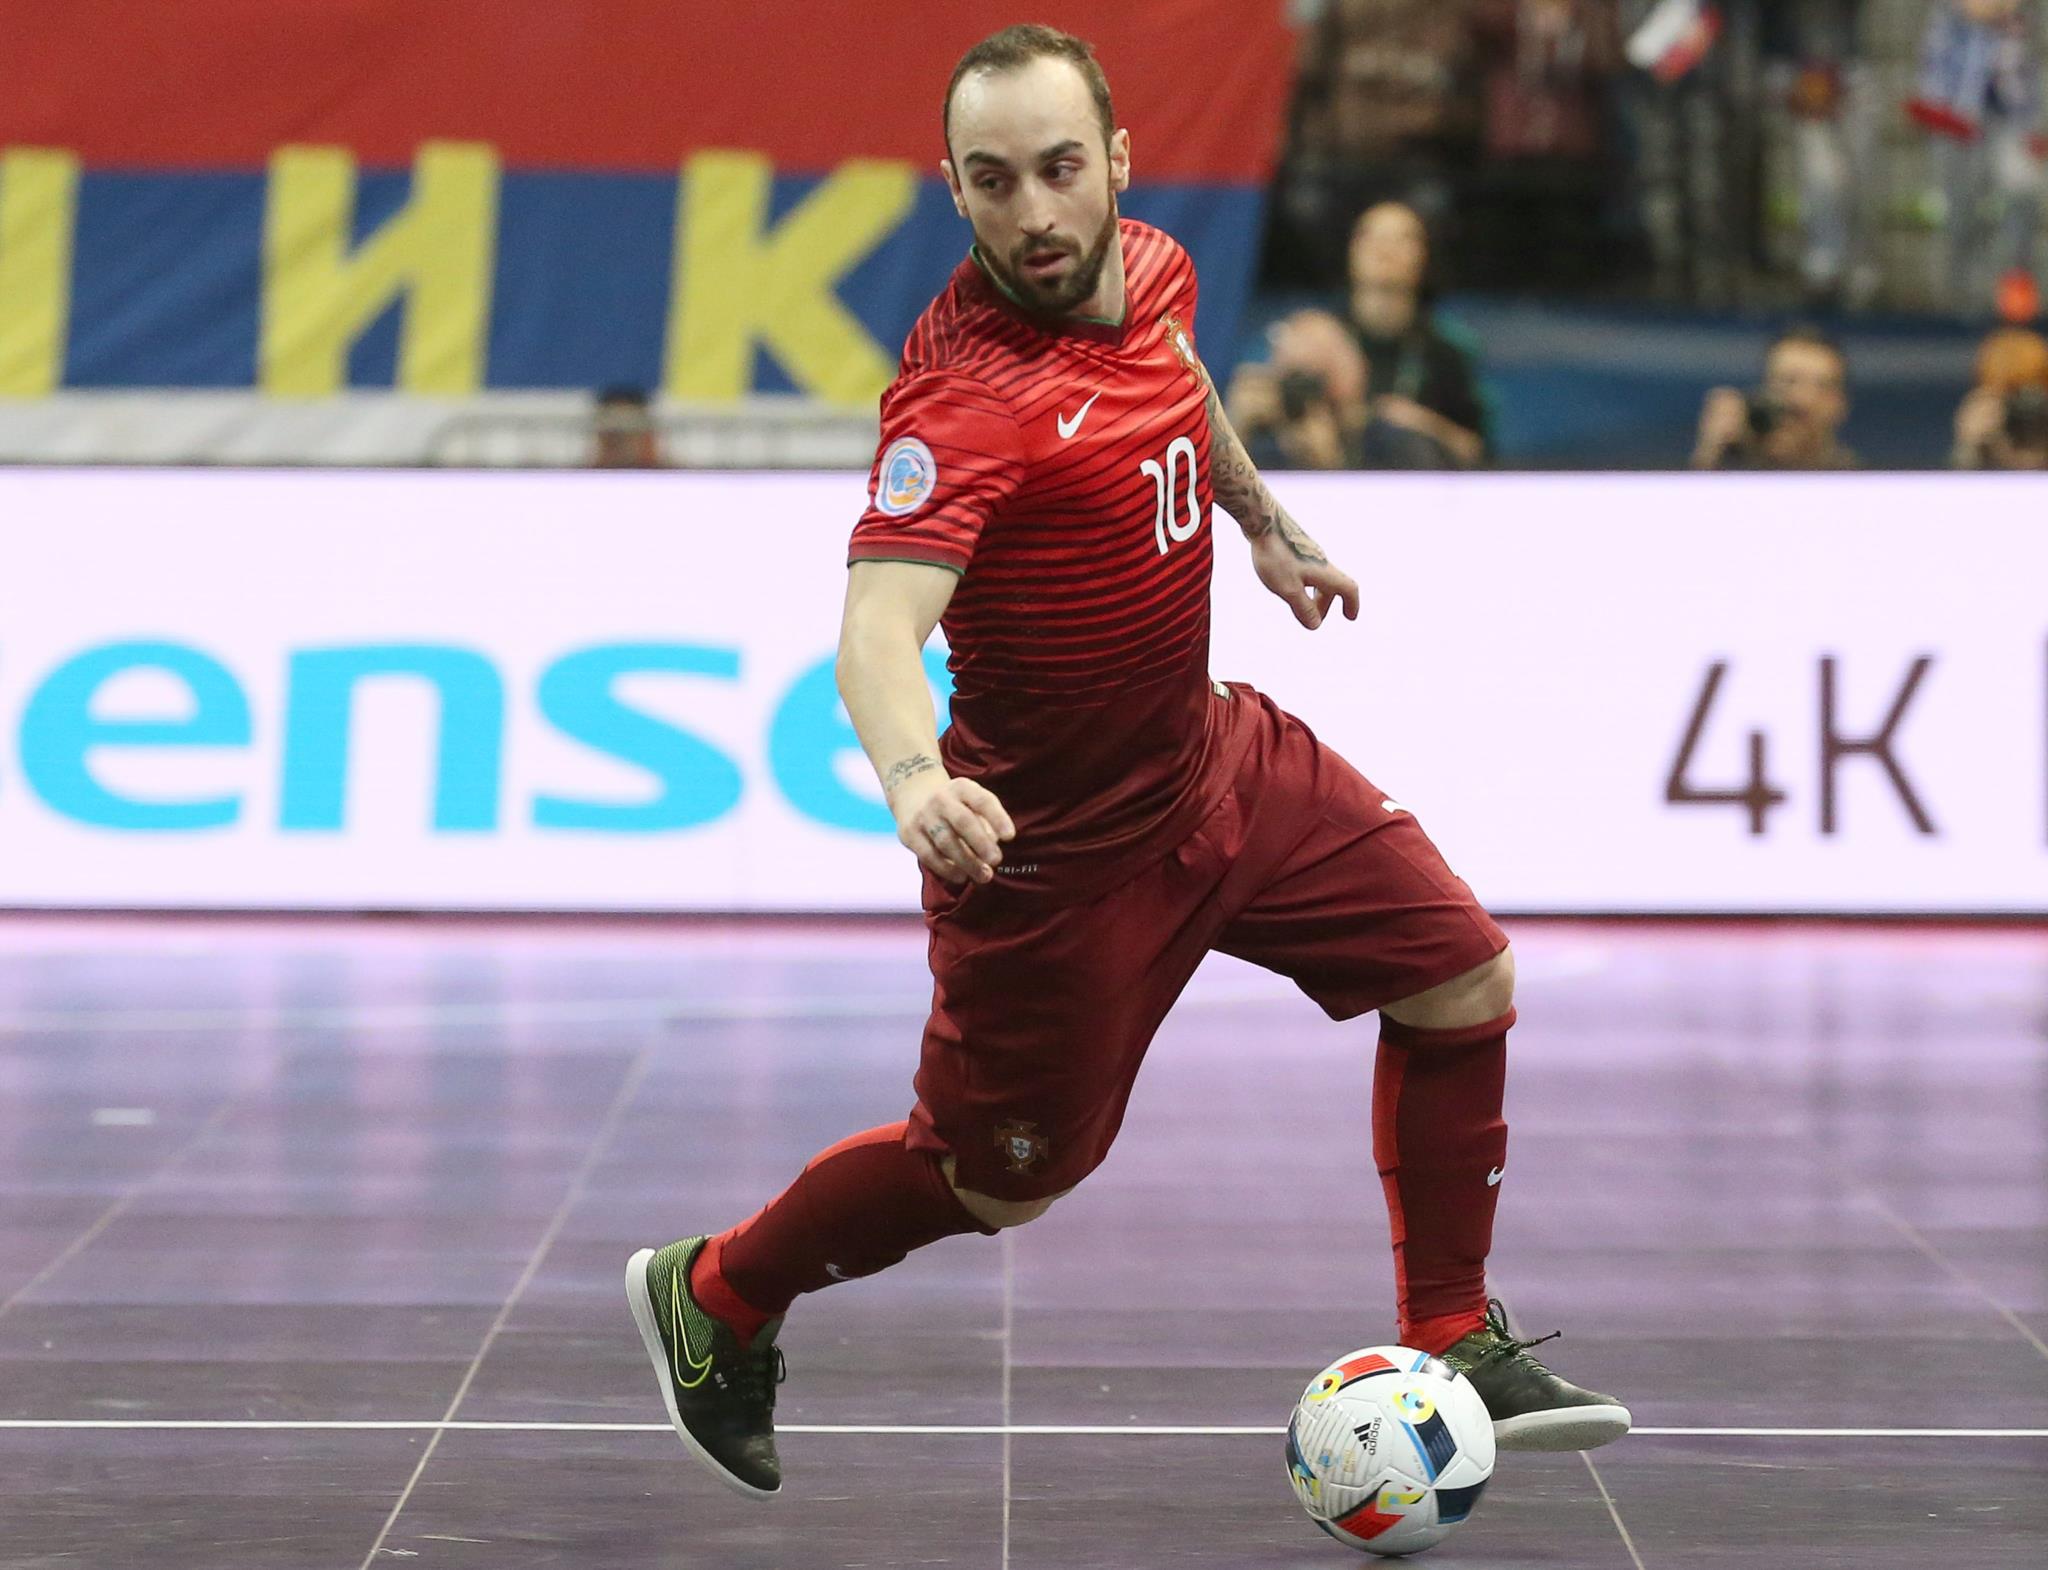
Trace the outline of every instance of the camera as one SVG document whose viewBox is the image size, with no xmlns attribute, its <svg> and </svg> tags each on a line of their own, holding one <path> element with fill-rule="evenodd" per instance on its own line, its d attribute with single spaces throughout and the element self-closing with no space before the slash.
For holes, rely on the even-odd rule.
<svg viewBox="0 0 2048 1570">
<path fill-rule="evenodd" d="M 2004 429 L 2007 440 L 2015 447 L 2030 449 L 2048 447 L 2048 386 L 2026 385 L 2013 390 L 2006 396 Z"/>
<path fill-rule="evenodd" d="M 1284 374 L 1279 381 L 1279 394 L 1284 415 L 1289 422 L 1296 422 L 1305 417 L 1312 408 L 1329 402 L 1328 388 L 1323 378 L 1312 371 L 1294 370 Z"/>
<path fill-rule="evenodd" d="M 1771 436 L 1784 421 L 1786 412 L 1782 404 L 1767 395 L 1756 395 L 1747 400 L 1748 431 L 1753 440 L 1764 440 Z"/>
</svg>

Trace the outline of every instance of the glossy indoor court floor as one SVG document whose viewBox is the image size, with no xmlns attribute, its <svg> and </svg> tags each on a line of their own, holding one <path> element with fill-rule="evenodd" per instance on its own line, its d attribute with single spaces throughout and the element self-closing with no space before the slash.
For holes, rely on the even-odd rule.
<svg viewBox="0 0 2048 1570">
<path fill-rule="evenodd" d="M 916 926 L 31 920 L 0 922 L 0 1563 L 18 1567 L 818 1567 L 1314 1567 L 1350 1562 L 1298 1515 L 1276 1433 L 1303 1381 L 1333 1355 L 1390 1336 L 1386 1225 L 1365 1142 L 1369 1026 L 1335 1027 L 1265 974 L 1216 960 L 1162 1033 L 1108 1166 L 1044 1220 L 1003 1240 L 952 1239 L 886 1276 L 804 1301 L 786 1329 L 786 1498 L 758 1506 L 715 1486 L 670 1433 L 618 1284 L 629 1250 L 730 1222 L 772 1192 L 822 1143 L 902 1114 L 927 983 Z M 2035 931 L 1526 925 L 1496 1285 L 1564 1372 L 1629 1400 L 1642 1431 L 1594 1456 L 1505 1456 L 1478 1514 L 1426 1562 L 1446 1566 L 2025 1567 L 2048 1560 L 2048 936 Z"/>
</svg>

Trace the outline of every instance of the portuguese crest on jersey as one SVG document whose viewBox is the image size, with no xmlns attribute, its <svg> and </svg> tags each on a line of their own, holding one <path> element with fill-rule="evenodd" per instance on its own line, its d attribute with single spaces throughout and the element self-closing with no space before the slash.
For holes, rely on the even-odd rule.
<svg viewBox="0 0 2048 1570">
<path fill-rule="evenodd" d="M 1161 317 L 1162 335 L 1198 387 L 1203 384 L 1203 373 L 1190 335 L 1177 312 L 1167 312 Z"/>
</svg>

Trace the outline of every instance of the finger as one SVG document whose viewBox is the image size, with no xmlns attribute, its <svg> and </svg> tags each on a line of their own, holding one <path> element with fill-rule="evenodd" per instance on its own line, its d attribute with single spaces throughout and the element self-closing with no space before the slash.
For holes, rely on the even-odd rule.
<svg viewBox="0 0 2048 1570">
<path fill-rule="evenodd" d="M 1289 603 L 1301 625 L 1311 630 L 1319 626 L 1323 614 L 1315 603 L 1313 589 L 1306 588 L 1302 591 L 1289 599 Z"/>
<path fill-rule="evenodd" d="M 951 830 L 959 849 L 954 853 L 962 859 L 970 855 L 979 863 L 992 867 L 1001 861 L 1001 853 L 993 826 L 988 823 L 971 807 L 959 799 L 935 798 L 934 805 L 942 816 L 945 826 Z"/>
<path fill-rule="evenodd" d="M 956 781 L 961 799 L 974 810 L 992 829 L 998 838 L 1006 841 L 1015 837 L 1015 824 L 994 793 L 976 782 L 968 780 Z"/>
<path fill-rule="evenodd" d="M 991 854 L 985 854 L 977 848 L 960 818 L 972 819 L 972 814 L 954 804 L 944 804 L 952 809 L 931 823 L 928 833 L 934 845 L 960 869 L 962 876 L 978 882 L 987 882 L 993 875 L 993 863 L 1001 858 L 994 848 L 993 839 L 984 826 L 979 831 Z M 934 808 L 944 811 L 945 807 L 935 800 Z"/>
<path fill-rule="evenodd" d="M 949 834 L 942 832 L 935 835 L 921 828 L 917 833 L 919 844 L 919 858 L 936 876 L 949 883 L 955 885 L 973 880 L 971 872 L 958 862 L 951 849 L 954 842 Z"/>
<path fill-rule="evenodd" d="M 1360 592 L 1354 579 L 1331 566 L 1323 565 L 1312 568 L 1306 573 L 1318 595 L 1322 612 L 1326 617 L 1333 602 L 1342 602 L 1347 620 L 1357 620 Z"/>
<path fill-rule="evenodd" d="M 1356 581 L 1340 573 L 1330 592 L 1341 601 L 1346 619 L 1354 622 L 1358 618 L 1361 600 L 1360 591 Z"/>
</svg>

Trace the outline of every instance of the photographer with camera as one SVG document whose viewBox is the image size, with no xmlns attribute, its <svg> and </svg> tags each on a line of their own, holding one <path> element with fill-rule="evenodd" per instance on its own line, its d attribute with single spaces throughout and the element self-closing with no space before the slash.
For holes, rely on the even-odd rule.
<svg viewBox="0 0 2048 1570">
<path fill-rule="evenodd" d="M 1343 313 L 1305 309 L 1273 328 L 1271 361 L 1242 367 L 1232 379 L 1227 411 L 1260 466 L 1437 470 L 1478 466 L 1489 457 L 1488 414 L 1474 355 L 1439 321 L 1433 309 L 1428 235 L 1419 213 L 1403 203 L 1385 202 L 1366 210 L 1353 228 L 1349 256 L 1349 292 Z"/>
<path fill-rule="evenodd" d="M 1369 417 L 1366 396 L 1368 373 L 1365 360 L 1344 324 L 1328 311 L 1302 310 L 1282 319 L 1269 330 L 1270 358 L 1267 363 L 1243 365 L 1232 378 L 1227 410 L 1254 463 L 1261 468 L 1341 469 L 1361 467 L 1361 438 Z"/>
<path fill-rule="evenodd" d="M 1849 413 L 1846 358 L 1834 340 L 1816 328 L 1798 327 L 1781 334 L 1768 351 L 1761 388 L 1749 395 L 1730 387 L 1715 388 L 1705 400 L 1691 463 L 1696 469 L 1837 470 L 1858 467 L 1858 459 L 1838 437 Z"/>
<path fill-rule="evenodd" d="M 2035 332 L 2009 327 L 1991 335 L 1982 346 L 1977 361 L 1977 385 L 1964 400 L 1956 414 L 1953 465 L 1962 470 L 2048 470 L 2048 341 Z"/>
</svg>

